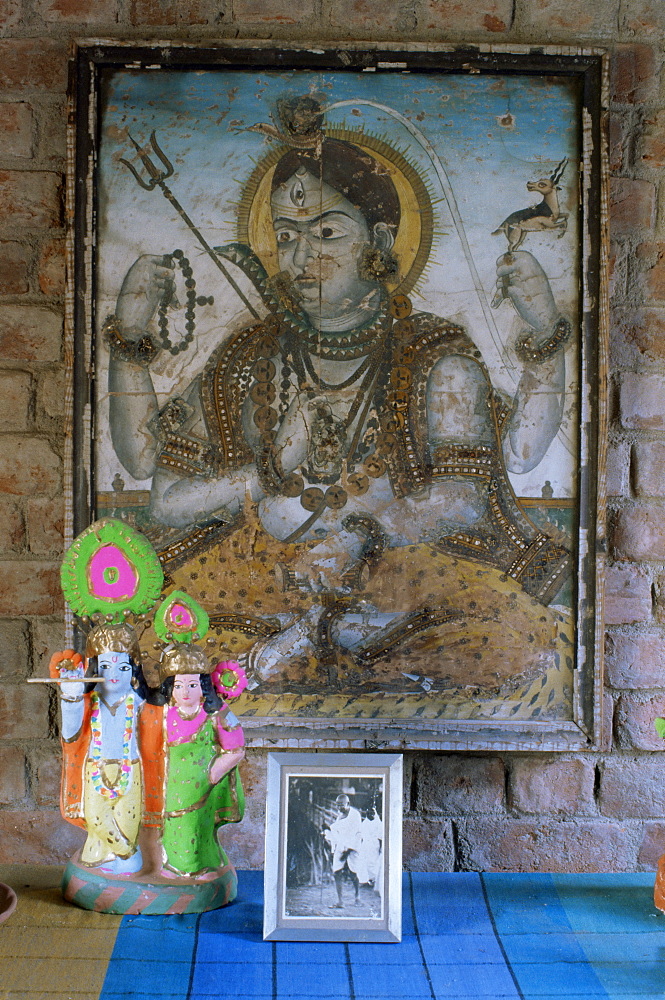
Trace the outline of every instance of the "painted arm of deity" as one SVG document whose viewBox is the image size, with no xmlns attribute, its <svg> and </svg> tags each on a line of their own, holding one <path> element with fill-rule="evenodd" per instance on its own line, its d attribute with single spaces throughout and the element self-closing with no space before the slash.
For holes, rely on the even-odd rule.
<svg viewBox="0 0 665 1000">
<path fill-rule="evenodd" d="M 157 352 L 147 332 L 160 301 L 173 290 L 173 269 L 163 266 L 163 256 L 144 255 L 135 262 L 125 276 L 117 301 L 115 315 L 106 321 L 103 331 L 108 343 L 110 352 L 108 385 L 110 410 L 109 417 L 113 446 L 122 465 L 135 479 L 142 480 L 151 478 L 155 470 L 161 442 L 151 428 L 159 410 L 148 363 Z"/>
<path fill-rule="evenodd" d="M 171 527 L 183 527 L 218 517 L 220 521 L 229 521 L 240 511 L 247 495 L 255 502 L 263 495 L 254 465 L 247 465 L 239 469 L 228 472 L 219 477 L 180 477 L 168 470 L 158 468 L 153 477 L 150 504 L 151 515 L 158 521 Z"/>
<path fill-rule="evenodd" d="M 241 509 L 248 495 L 254 503 L 265 495 L 256 466 L 251 463 L 237 469 L 223 472 L 218 476 L 182 477 L 171 471 L 157 467 L 153 477 L 150 506 L 152 516 L 161 523 L 174 527 L 183 527 L 218 516 L 222 521 L 232 519 Z M 295 400 L 278 431 L 275 445 L 277 457 L 281 471 L 287 476 L 301 462 L 305 460 L 307 453 L 308 427 L 307 418 L 311 419 L 306 398 Z M 251 448 L 259 449 L 260 432 L 252 420 L 253 408 L 246 404 L 243 419 L 245 437 Z"/>
<path fill-rule="evenodd" d="M 220 748 L 220 752 L 209 767 L 209 777 L 212 784 L 216 784 L 232 770 L 245 756 L 244 741 L 244 735 L 238 719 L 225 705 L 216 718 L 216 733 Z"/>
<path fill-rule="evenodd" d="M 60 697 L 61 717 L 61 737 L 66 742 L 73 740 L 81 730 L 84 716 L 84 666 L 82 657 L 71 649 L 53 654 L 49 664 L 49 673 L 51 677 L 60 679 L 71 678 L 71 683 L 58 685 Z"/>
<path fill-rule="evenodd" d="M 502 300 L 509 300 L 520 317 L 529 325 L 530 329 L 518 342 L 517 352 L 523 371 L 514 400 L 513 411 L 504 430 L 503 445 L 507 469 L 512 472 L 525 473 L 536 467 L 541 461 L 559 429 L 563 412 L 565 395 L 565 374 L 564 345 L 570 334 L 570 324 L 557 307 L 548 279 L 538 261 L 525 250 L 501 256 L 497 262 L 498 289 Z"/>
</svg>

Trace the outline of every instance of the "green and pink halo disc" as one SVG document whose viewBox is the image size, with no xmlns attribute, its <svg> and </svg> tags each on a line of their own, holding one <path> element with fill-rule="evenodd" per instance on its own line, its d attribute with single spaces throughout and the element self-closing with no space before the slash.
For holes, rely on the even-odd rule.
<svg viewBox="0 0 665 1000">
<path fill-rule="evenodd" d="M 93 523 L 77 537 L 65 555 L 61 568 L 61 586 L 66 600 L 73 612 L 82 617 L 101 613 L 115 623 L 123 622 L 128 612 L 139 616 L 151 609 L 160 595 L 163 584 L 163 573 L 158 557 L 145 537 L 123 522 L 112 518 L 104 518 Z"/>
<path fill-rule="evenodd" d="M 184 591 L 175 590 L 162 601 L 155 614 L 154 623 L 155 632 L 161 641 L 173 640 L 184 643 L 190 643 L 204 638 L 209 628 L 209 616 L 203 607 Z"/>
</svg>

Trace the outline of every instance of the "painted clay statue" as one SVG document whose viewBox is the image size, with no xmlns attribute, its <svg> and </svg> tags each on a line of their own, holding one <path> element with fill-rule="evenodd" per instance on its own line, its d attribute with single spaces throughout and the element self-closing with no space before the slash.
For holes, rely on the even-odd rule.
<svg viewBox="0 0 665 1000">
<path fill-rule="evenodd" d="M 244 737 L 237 719 L 220 697 L 211 677 L 211 667 L 203 651 L 193 645 L 177 644 L 167 651 L 160 668 L 161 690 L 166 700 L 165 736 L 167 752 L 167 775 L 162 843 L 166 869 L 180 874 L 209 874 L 229 863 L 216 833 L 223 824 L 241 820 L 244 810 L 244 796 L 237 765 L 244 756 Z M 232 664 L 220 664 L 226 674 L 232 673 Z"/>
<path fill-rule="evenodd" d="M 86 831 L 85 843 L 66 867 L 62 887 L 65 898 L 85 908 L 114 913 L 163 913 L 200 912 L 230 903 L 237 893 L 237 876 L 216 836 L 221 825 L 242 819 L 244 798 L 237 765 L 244 755 L 242 729 L 224 699 L 240 694 L 247 682 L 236 663 L 213 663 L 192 640 L 204 638 L 208 628 L 208 614 L 194 601 L 179 590 L 167 596 L 156 611 L 154 625 L 158 642 L 160 687 L 149 687 L 142 668 L 148 656 L 138 644 L 151 622 L 145 617 L 159 598 L 164 579 L 159 561 L 145 538 L 122 522 L 103 518 L 78 536 L 64 558 L 61 577 L 64 595 L 88 632 L 84 657 L 72 650 L 56 653 L 50 661 L 50 680 L 60 691 L 63 770 L 61 805 L 64 818 Z"/>
</svg>

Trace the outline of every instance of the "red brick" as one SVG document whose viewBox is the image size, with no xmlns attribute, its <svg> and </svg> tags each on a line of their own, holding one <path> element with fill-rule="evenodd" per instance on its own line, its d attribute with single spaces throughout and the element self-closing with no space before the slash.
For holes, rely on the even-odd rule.
<svg viewBox="0 0 665 1000">
<path fill-rule="evenodd" d="M 638 561 L 665 560 L 665 520 L 662 509 L 654 505 L 647 507 L 633 507 L 619 512 L 616 518 L 612 539 L 615 556 L 621 559 L 630 559 Z"/>
<path fill-rule="evenodd" d="M 609 691 L 604 690 L 602 697 L 602 723 L 598 749 L 609 751 L 613 748 L 613 729 L 614 707 L 614 699 Z"/>
<path fill-rule="evenodd" d="M 661 856 L 665 854 L 665 823 L 660 822 L 652 822 L 645 824 L 643 839 L 639 849 L 638 859 L 638 865 L 647 870 L 656 870 Z"/>
<path fill-rule="evenodd" d="M 48 441 L 42 438 L 5 434 L 0 437 L 0 491 L 16 495 L 51 495 L 59 489 L 61 480 L 60 476 L 61 464 L 59 457 L 53 452 Z"/>
<path fill-rule="evenodd" d="M 619 366 L 636 366 L 645 362 L 662 362 L 665 358 L 665 309 L 651 308 L 613 310 L 611 334 L 611 351 L 613 364 Z"/>
<path fill-rule="evenodd" d="M 25 526 L 22 512 L 20 506 L 13 498 L 0 495 L 0 522 L 2 526 L 2 535 L 0 541 L 0 550 L 8 554 L 17 554 L 23 551 L 25 542 Z"/>
<path fill-rule="evenodd" d="M 610 240 L 610 252 L 608 264 L 608 282 L 610 299 L 612 303 L 619 302 L 625 298 L 627 281 L 628 263 L 627 249 L 623 243 L 618 243 L 614 240 Z M 612 348 L 612 342 L 610 342 L 610 351 Z"/>
<path fill-rule="evenodd" d="M 16 684 L 4 683 L 0 689 L 0 739 L 28 739 L 47 737 L 49 724 L 48 715 L 49 696 L 43 685 L 31 686 L 24 682 Z"/>
<path fill-rule="evenodd" d="M 0 660 L 0 678 L 3 684 L 7 681 L 16 681 L 24 679 L 28 674 L 30 655 L 30 635 L 28 622 L 22 619 L 5 619 L 0 621 L 0 646 L 2 653 Z"/>
<path fill-rule="evenodd" d="M 665 624 L 665 574 L 659 574 L 656 579 L 654 588 L 655 596 L 655 615 L 656 621 L 660 624 Z"/>
<path fill-rule="evenodd" d="M 59 806 L 62 768 L 62 759 L 59 745 L 55 745 L 55 754 L 41 760 L 35 768 L 35 779 L 33 787 L 33 793 L 36 804 L 41 807 Z"/>
<path fill-rule="evenodd" d="M 62 225 L 61 179 L 58 174 L 46 171 L 27 171 L 6 170 L 0 172 L 0 218 L 4 226 L 8 225 L 35 228 L 52 228 Z"/>
<path fill-rule="evenodd" d="M 62 316 L 43 307 L 16 305 L 18 306 L 4 306 L 0 312 L 0 356 L 7 360 L 50 362 L 60 359 L 62 348 Z"/>
<path fill-rule="evenodd" d="M 418 14 L 418 24 L 423 23 L 428 30 L 444 30 L 453 33 L 464 33 L 470 31 L 486 31 L 493 35 L 507 31 L 513 24 L 513 4 L 507 0 L 482 0 L 476 4 L 471 0 L 428 0 L 422 14 Z"/>
<path fill-rule="evenodd" d="M 118 0 L 107 0 L 102 4 L 97 0 L 37 0 L 36 13 L 47 22 L 82 22 L 97 25 L 118 23 Z"/>
<path fill-rule="evenodd" d="M 395 27 L 402 15 L 398 3 L 387 5 L 380 0 L 337 0 L 329 7 L 329 19 L 331 26 L 349 31 L 360 28 L 374 30 L 381 28 L 388 30 Z"/>
<path fill-rule="evenodd" d="M 313 0 L 304 0 L 297 8 L 284 3 L 284 0 L 234 0 L 233 5 L 234 20 L 237 25 L 259 23 L 267 23 L 277 25 L 283 25 L 300 24 L 314 16 L 315 10 Z"/>
<path fill-rule="evenodd" d="M 638 156 L 646 166 L 661 169 L 665 164 L 665 112 L 660 111 L 651 117 L 644 120 L 643 127 L 638 143 Z"/>
<path fill-rule="evenodd" d="M 619 103 L 638 104 L 656 95 L 658 88 L 658 77 L 654 49 L 647 45 L 638 44 L 630 46 L 616 46 L 612 54 L 611 65 L 611 89 L 612 99 Z"/>
<path fill-rule="evenodd" d="M 63 820 L 58 809 L 43 809 L 34 811 L 6 809 L 0 812 L 0 864 L 65 864 L 82 844 L 85 838 L 84 831 Z"/>
<path fill-rule="evenodd" d="M 68 49 L 66 43 L 45 38 L 31 38 L 27 39 L 11 38 L 0 40 L 0 88 L 9 91 L 29 92 L 34 91 L 65 92 L 67 87 L 67 69 Z"/>
<path fill-rule="evenodd" d="M 458 825 L 458 844 L 462 868 L 481 871 L 532 872 L 567 872 L 572 873 L 626 871 L 634 870 L 639 838 L 638 832 L 621 824 L 601 820 L 529 822 L 510 819 L 489 819 L 483 818 L 462 820 Z"/>
<path fill-rule="evenodd" d="M 651 301 L 657 303 L 665 301 L 665 242 L 643 244 L 638 247 L 637 258 L 643 262 L 638 279 L 641 296 L 647 303 Z"/>
<path fill-rule="evenodd" d="M 61 239 L 55 239 L 46 243 L 41 251 L 38 262 L 38 283 L 43 294 L 50 296 L 59 296 L 65 293 L 65 241 Z"/>
<path fill-rule="evenodd" d="M 539 759 L 516 759 L 510 773 L 510 807 L 525 813 L 546 813 L 573 814 L 594 811 L 594 769 L 592 764 L 582 759 L 545 761 L 541 763 Z"/>
<path fill-rule="evenodd" d="M 643 441 L 634 445 L 632 451 L 632 465 L 634 473 L 635 490 L 637 497 L 665 497 L 665 441 Z"/>
<path fill-rule="evenodd" d="M 567 0 L 530 0 L 523 13 L 525 30 L 537 33 L 536 37 L 548 39 L 555 38 L 559 39 L 572 35 L 576 40 L 581 36 L 596 37 L 610 34 L 607 26 L 615 20 L 614 9 L 617 5 L 616 0 L 598 0 L 592 4 L 576 5 Z"/>
<path fill-rule="evenodd" d="M 630 123 L 625 115 L 616 114 L 610 116 L 609 135 L 609 170 L 615 173 L 620 173 L 624 165 L 629 136 Z"/>
<path fill-rule="evenodd" d="M 48 417 L 53 418 L 61 417 L 65 411 L 65 372 L 60 367 L 58 370 L 44 372 L 39 379 L 37 390 L 37 406 L 38 412 L 43 411 Z"/>
<path fill-rule="evenodd" d="M 661 632 L 652 631 L 629 635 L 615 632 L 606 636 L 605 654 L 606 680 L 613 688 L 628 689 L 651 688 L 665 685 L 665 638 Z"/>
<path fill-rule="evenodd" d="M 640 36 L 655 35 L 658 43 L 665 32 L 665 8 L 661 0 L 630 0 L 630 4 L 622 5 L 620 10 L 619 29 Z"/>
<path fill-rule="evenodd" d="M 217 0 L 190 0 L 186 5 L 173 0 L 131 0 L 130 15 L 131 23 L 136 25 L 175 26 L 217 24 L 223 20 L 225 12 L 224 5 Z M 234 17 L 236 21 L 240 20 L 242 15 L 242 7 L 234 3 Z"/>
<path fill-rule="evenodd" d="M 607 568 L 606 575 L 605 598 L 604 612 L 606 625 L 634 624 L 650 620 L 652 616 L 651 580 L 645 569 L 639 567 L 614 565 Z"/>
<path fill-rule="evenodd" d="M 613 237 L 620 235 L 630 235 L 639 231 L 653 228 L 655 218 L 656 194 L 655 185 L 648 181 L 623 178 L 610 178 L 610 229 Z"/>
<path fill-rule="evenodd" d="M 64 547 L 64 508 L 63 499 L 59 496 L 53 500 L 48 498 L 36 498 L 27 500 L 25 516 L 28 544 L 28 550 L 34 555 L 62 554 Z"/>
<path fill-rule="evenodd" d="M 405 817 L 402 824 L 403 846 L 403 864 L 405 870 L 419 872 L 449 872 L 455 870 L 455 853 L 452 822 L 444 820 L 433 820 L 422 817 Z"/>
<path fill-rule="evenodd" d="M 0 131 L 3 135 L 3 150 L 5 155 L 23 158 L 30 158 L 33 154 L 33 114 L 30 105 L 24 102 L 15 102 L 11 103 L 0 103 Z"/>
<path fill-rule="evenodd" d="M 0 371 L 0 397 L 2 404 L 0 411 L 0 432 L 11 431 L 23 431 L 28 429 L 33 394 L 31 374 L 25 372 L 8 370 L 9 371 Z"/>
<path fill-rule="evenodd" d="M 474 811 L 494 811 L 502 808 L 504 803 L 505 771 L 502 761 L 491 757 L 475 757 L 452 755 L 442 755 L 435 757 L 426 757 L 418 765 L 417 783 L 418 791 L 418 810 L 439 811 L 452 816 Z"/>
<path fill-rule="evenodd" d="M 17 242 L 11 241 L 0 241 L 0 295 L 18 295 L 26 293 L 29 289 L 28 273 L 30 260 L 30 252 L 28 248 Z"/>
<path fill-rule="evenodd" d="M 263 867 L 264 861 L 266 785 L 267 773 L 267 754 L 264 750 L 250 749 L 239 767 L 246 796 L 246 812 L 241 824 L 230 824 L 222 828 L 221 841 L 233 864 L 241 868 L 257 869 Z"/>
<path fill-rule="evenodd" d="M 630 459 L 630 448 L 626 442 L 618 442 L 608 444 L 607 457 L 607 496 L 626 496 L 630 494 L 629 481 Z"/>
<path fill-rule="evenodd" d="M 656 750 L 665 750 L 665 742 L 654 730 L 654 718 L 665 717 L 665 693 L 649 697 L 627 693 L 621 695 L 618 701 L 615 716 L 615 730 L 617 745 L 623 749 Z M 660 677 L 661 686 L 665 680 L 665 676 Z"/>
<path fill-rule="evenodd" d="M 33 676 L 49 676 L 48 665 L 53 653 L 70 647 L 71 643 L 65 639 L 64 619 L 60 616 L 52 619 L 46 618 L 35 618 L 32 625 L 33 633 L 33 641 L 32 646 L 34 659 L 33 668 Z"/>
<path fill-rule="evenodd" d="M 33 615 L 48 615 L 62 613 L 64 604 L 60 588 L 59 564 L 42 561 L 14 561 L 2 560 L 0 564 L 0 577 L 3 581 L 3 587 L 0 593 L 0 615 L 6 616 Z"/>
<path fill-rule="evenodd" d="M 26 796 L 26 776 L 25 755 L 19 747 L 6 747 L 0 747 L 0 805 L 7 805 L 19 802 Z"/>
<path fill-rule="evenodd" d="M 663 782 L 663 754 L 650 754 L 637 757 L 629 757 L 615 756 L 606 760 L 601 766 L 601 777 L 599 803 L 602 813 L 608 816 L 624 819 L 629 818 L 662 818 L 665 814 L 665 782 Z"/>
<path fill-rule="evenodd" d="M 12 29 L 17 27 L 20 23 L 24 13 L 24 7 L 21 0 L 0 0 L 0 33 L 5 34 L 10 34 Z"/>
<path fill-rule="evenodd" d="M 37 155 L 43 163 L 57 170 L 64 170 L 66 155 L 67 117 L 67 106 L 65 100 L 42 107 L 38 122 L 38 133 L 39 139 Z"/>
<path fill-rule="evenodd" d="M 665 409 L 663 402 L 665 395 L 665 376 L 649 373 L 624 373 L 621 378 L 619 396 L 621 426 L 627 429 L 636 430 L 665 430 Z"/>
</svg>

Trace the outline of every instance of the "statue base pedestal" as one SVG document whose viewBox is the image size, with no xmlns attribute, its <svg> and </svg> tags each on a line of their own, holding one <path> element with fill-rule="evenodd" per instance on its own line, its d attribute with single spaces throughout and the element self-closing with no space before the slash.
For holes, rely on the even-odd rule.
<svg viewBox="0 0 665 1000">
<path fill-rule="evenodd" d="M 231 863 L 219 869 L 214 877 L 196 878 L 184 876 L 172 876 L 140 872 L 130 875 L 113 875 L 81 864 L 78 852 L 67 865 L 64 872 L 61 887 L 64 898 L 84 909 L 105 913 L 122 914 L 171 914 L 198 913 L 223 907 L 234 900 L 237 894 L 237 874 Z"/>
</svg>

